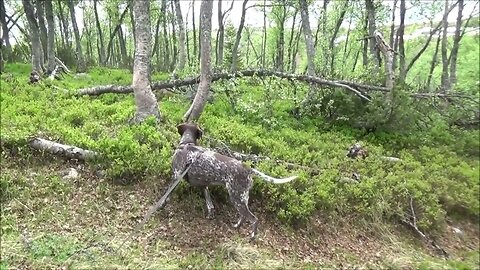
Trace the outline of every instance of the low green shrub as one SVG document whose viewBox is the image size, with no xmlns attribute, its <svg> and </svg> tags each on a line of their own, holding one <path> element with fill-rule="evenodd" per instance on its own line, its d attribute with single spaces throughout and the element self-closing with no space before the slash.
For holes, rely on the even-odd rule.
<svg viewBox="0 0 480 270">
<path fill-rule="evenodd" d="M 255 181 L 251 199 L 262 200 L 264 207 L 286 222 L 303 222 L 319 211 L 325 216 L 340 217 L 352 214 L 373 221 L 398 220 L 411 221 L 413 208 L 420 228 L 434 230 L 442 228 L 446 216 L 461 212 L 463 216 L 479 217 L 479 189 L 478 132 L 461 130 L 450 126 L 436 115 L 429 124 L 431 129 L 415 129 L 414 113 L 406 108 L 413 105 L 407 101 L 400 102 L 393 120 L 381 130 L 368 134 L 340 125 L 327 125 L 323 118 L 313 116 L 295 119 L 290 113 L 296 98 L 288 83 L 282 82 L 270 89 L 272 100 L 267 103 L 261 101 L 266 98 L 261 87 L 249 86 L 246 81 L 238 86 L 252 91 L 242 92 L 237 101 L 238 112 L 231 111 L 222 93 L 218 93 L 214 102 L 206 106 L 200 123 L 206 134 L 200 145 L 215 147 L 229 146 L 233 150 L 271 158 L 251 165 L 272 176 L 279 177 L 297 174 L 299 178 L 287 184 L 275 185 L 261 181 Z M 133 95 L 108 94 L 97 97 L 73 97 L 50 85 L 57 85 L 72 92 L 78 88 L 100 84 L 127 84 L 132 75 L 125 71 L 95 68 L 83 79 L 68 78 L 59 82 L 42 82 L 36 85 L 26 84 L 28 66 L 7 64 L 7 72 L 15 75 L 1 74 L 1 145 L 14 145 L 25 148 L 30 136 L 37 136 L 100 152 L 100 157 L 91 163 L 106 170 L 108 178 L 123 183 L 160 176 L 169 179 L 171 157 L 179 138 L 176 128 L 189 104 L 183 97 L 167 97 L 159 103 L 163 121 L 158 126 L 152 118 L 139 125 L 127 124 L 135 111 Z M 369 151 L 369 156 L 363 160 L 352 160 L 345 156 L 348 147 L 359 140 Z M 346 95 L 332 91 L 331 96 L 337 106 L 346 108 L 358 102 L 352 99 L 341 101 Z M 2 178 L 0 184 L 2 199 L 8 199 L 10 187 L 16 183 L 12 179 Z M 381 156 L 395 156 L 401 158 L 400 162 L 385 161 Z M 358 111 L 352 110 L 350 116 L 343 122 L 348 123 Z M 342 181 L 349 178 L 353 180 L 353 174 L 359 175 L 359 181 Z M 365 112 L 375 114 L 375 110 L 365 107 Z M 308 90 L 299 86 L 299 91 Z M 292 167 L 286 163 L 299 165 Z"/>
</svg>

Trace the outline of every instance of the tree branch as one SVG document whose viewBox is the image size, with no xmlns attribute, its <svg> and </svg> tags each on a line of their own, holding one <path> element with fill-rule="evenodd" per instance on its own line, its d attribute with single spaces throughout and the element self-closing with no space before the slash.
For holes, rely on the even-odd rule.
<svg viewBox="0 0 480 270">
<path fill-rule="evenodd" d="M 245 70 L 232 73 L 217 73 L 212 75 L 212 82 L 220 80 L 227 80 L 236 78 L 257 76 L 264 77 L 273 76 L 290 80 L 295 80 L 320 85 L 332 87 L 338 87 L 346 89 L 365 100 L 370 101 L 370 98 L 365 93 L 354 88 L 357 87 L 372 90 L 389 91 L 385 87 L 369 86 L 359 84 L 351 82 L 339 81 L 334 81 L 328 80 L 318 77 L 267 70 Z M 133 91 L 131 86 L 122 86 L 108 85 L 106 86 L 98 86 L 90 88 L 79 89 L 75 95 L 79 96 L 86 95 L 93 95 L 91 96 L 100 95 L 106 93 L 129 93 Z M 181 79 L 163 82 L 156 82 L 152 84 L 152 90 L 156 90 L 172 88 L 197 84 L 200 80 L 198 76 L 196 77 L 192 77 L 180 80 Z"/>
</svg>

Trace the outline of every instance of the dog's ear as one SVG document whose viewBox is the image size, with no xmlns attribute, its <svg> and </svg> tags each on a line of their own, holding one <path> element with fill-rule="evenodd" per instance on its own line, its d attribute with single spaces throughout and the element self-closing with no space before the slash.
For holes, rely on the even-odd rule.
<svg viewBox="0 0 480 270">
<path fill-rule="evenodd" d="M 203 135 L 203 131 L 197 124 L 196 129 L 197 127 L 197 133 L 196 131 L 197 135 L 197 139 L 201 139 Z"/>
<path fill-rule="evenodd" d="M 203 135 L 203 131 L 202 129 L 197 126 L 199 125 L 193 124 L 183 123 L 177 126 L 178 133 L 182 136 L 185 131 L 189 129 L 195 129 L 196 133 L 196 138 L 200 140 Z"/>
<path fill-rule="evenodd" d="M 186 125 L 188 124 L 183 123 L 181 125 L 180 123 L 177 127 L 177 130 L 180 135 L 182 136 L 186 129 Z"/>
</svg>

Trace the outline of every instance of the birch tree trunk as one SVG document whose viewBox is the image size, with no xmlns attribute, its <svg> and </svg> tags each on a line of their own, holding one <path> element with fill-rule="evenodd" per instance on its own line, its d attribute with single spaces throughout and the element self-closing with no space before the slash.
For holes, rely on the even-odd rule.
<svg viewBox="0 0 480 270">
<path fill-rule="evenodd" d="M 218 7 L 217 5 L 218 10 L 217 17 L 219 25 L 219 28 L 217 32 L 216 43 L 216 61 L 215 65 L 218 67 L 223 67 L 224 51 L 224 42 L 225 36 L 224 19 L 226 15 L 233 7 L 234 2 L 233 0 L 229 9 L 227 9 L 224 13 L 222 10 L 222 4 L 223 0 L 218 0 Z"/>
<path fill-rule="evenodd" d="M 335 51 L 335 40 L 339 32 L 341 26 L 343 22 L 347 8 L 348 8 L 349 2 L 348 0 L 345 0 L 339 17 L 336 22 L 335 26 L 334 31 L 330 39 L 329 45 L 330 59 L 330 74 L 334 74 Z"/>
<path fill-rule="evenodd" d="M 389 46 L 392 48 L 394 48 L 395 29 L 395 21 L 396 15 L 395 17 L 396 11 L 396 9 L 398 0 L 394 0 L 393 6 L 392 9 L 392 17 L 390 31 Z"/>
<path fill-rule="evenodd" d="M 69 8 L 72 21 L 72 25 L 74 32 L 76 45 L 77 71 L 79 73 L 87 72 L 86 71 L 86 66 L 82 49 L 80 35 L 79 30 L 77 25 L 75 12 L 73 0 L 67 0 L 68 8 Z"/>
<path fill-rule="evenodd" d="M 376 46 L 376 42 L 374 37 L 376 29 L 376 9 L 373 0 L 366 0 L 367 19 L 368 21 L 368 36 L 370 37 L 368 40 L 369 48 L 370 52 L 373 57 L 375 64 L 376 69 L 377 71 L 380 66 L 381 62 L 379 51 Z"/>
<path fill-rule="evenodd" d="M 98 0 L 94 0 L 94 12 L 96 25 L 98 37 L 98 42 L 97 46 L 98 50 L 99 60 L 100 65 L 104 64 L 105 54 L 105 49 L 104 45 L 103 34 L 100 23 L 98 14 L 97 5 Z"/>
<path fill-rule="evenodd" d="M 40 31 L 40 38 L 42 45 L 42 50 L 44 58 L 45 60 L 47 57 L 47 41 L 48 37 L 47 30 L 45 22 L 45 18 L 44 1 L 36 1 L 36 13 L 39 27 Z"/>
<path fill-rule="evenodd" d="M 310 76 L 315 76 L 315 66 L 314 62 L 315 56 L 315 48 L 313 43 L 312 34 L 310 26 L 308 10 L 308 5 L 306 0 L 299 0 L 300 11 L 302 20 L 302 26 L 305 40 L 307 55 L 307 74 Z M 314 93 L 316 89 L 312 84 L 305 98 L 301 103 L 301 106 L 303 106 L 310 102 L 313 97 Z"/>
<path fill-rule="evenodd" d="M 33 4 L 32 4 L 31 0 L 22 0 L 23 7 L 25 12 L 30 30 L 32 50 L 32 72 L 36 72 L 38 74 L 43 74 L 44 69 L 43 64 L 44 60 L 43 59 L 43 54 L 42 47 L 40 39 L 39 29 L 37 21 L 35 17 L 34 8 Z"/>
<path fill-rule="evenodd" d="M 279 71 L 283 72 L 284 70 L 284 54 L 285 36 L 284 38 L 285 33 L 285 29 L 286 11 L 287 7 L 285 1 L 286 0 L 282 0 L 281 2 L 283 6 L 281 8 L 282 15 L 280 17 L 278 21 L 279 32 L 278 34 L 277 49 L 276 70 Z"/>
<path fill-rule="evenodd" d="M 193 43 L 193 55 L 192 59 L 196 59 L 197 55 L 197 39 L 196 32 L 195 15 L 195 0 L 192 0 L 192 23 L 193 39 L 192 37 Z"/>
<path fill-rule="evenodd" d="M 368 38 L 364 38 L 366 39 L 363 39 L 362 54 L 362 61 L 363 67 L 367 67 L 369 62 L 368 53 L 368 46 L 369 42 Z M 363 32 L 365 36 L 367 36 L 369 35 L 368 28 L 368 16 L 366 11 L 363 23 Z"/>
<path fill-rule="evenodd" d="M 399 62 L 399 78 L 401 82 L 405 82 L 407 71 L 406 66 L 405 51 L 404 34 L 405 24 L 406 2 L 405 0 L 400 0 L 400 23 L 398 31 L 398 37 L 399 53 L 400 57 Z"/>
<path fill-rule="evenodd" d="M 118 32 L 118 37 L 120 50 L 122 61 L 122 67 L 125 68 L 129 67 L 129 62 L 125 38 L 121 26 Z"/>
<path fill-rule="evenodd" d="M 442 64 L 441 85 L 441 89 L 444 94 L 450 90 L 450 83 L 448 69 L 448 61 L 447 50 L 448 42 L 447 38 L 448 22 L 448 7 L 449 1 L 445 0 L 444 13 L 445 11 L 442 21 L 443 30 L 442 35 L 441 48 Z"/>
<path fill-rule="evenodd" d="M 206 103 L 209 90 L 212 78 L 211 63 L 211 23 L 213 4 L 213 0 L 202 0 L 200 11 L 200 20 L 201 44 L 200 81 L 196 95 L 190 107 L 183 117 L 185 121 L 189 122 L 193 121 L 197 121 L 200 117 Z"/>
<path fill-rule="evenodd" d="M 45 9 L 46 17 L 48 28 L 48 32 L 47 53 L 48 64 L 47 67 L 47 73 L 49 74 L 54 71 L 55 67 L 56 67 L 55 52 L 55 29 L 53 11 L 52 4 L 52 0 L 45 0 Z"/>
<path fill-rule="evenodd" d="M 287 54 L 287 70 L 292 70 L 292 68 L 294 65 L 294 61 L 295 57 L 293 54 L 293 43 L 295 35 L 296 16 L 297 17 L 298 10 L 296 7 L 295 9 L 292 21 L 292 25 L 289 39 L 288 43 Z"/>
<path fill-rule="evenodd" d="M 309 76 L 315 76 L 315 66 L 314 62 L 315 56 L 315 50 L 312 38 L 312 34 L 309 21 L 308 6 L 306 0 L 300 0 L 299 2 L 302 21 L 302 26 L 305 40 L 307 56 L 307 72 Z"/>
<path fill-rule="evenodd" d="M 266 0 L 264 0 L 263 3 L 263 29 L 262 48 L 262 67 L 265 68 L 266 64 L 266 58 L 267 52 L 266 52 L 267 34 L 267 30 L 266 17 L 267 19 L 266 10 Z"/>
<path fill-rule="evenodd" d="M 179 50 L 178 61 L 176 68 L 176 71 L 179 72 L 183 71 L 184 67 L 185 67 L 186 57 L 185 34 L 185 29 L 183 21 L 182 12 L 181 14 L 180 0 L 174 0 L 175 8 L 176 19 L 178 27 L 179 34 L 178 41 L 178 46 Z"/>
<path fill-rule="evenodd" d="M 107 54 L 104 62 L 106 65 L 109 60 L 111 55 L 111 53 L 113 50 L 112 48 L 114 39 L 121 26 L 121 25 L 123 22 L 124 18 L 128 11 L 130 6 L 130 2 L 126 2 L 128 3 L 120 17 L 120 18 L 112 33 L 110 35 L 109 41 L 107 47 Z M 112 20 L 112 18 L 110 18 L 109 23 L 110 24 Z M 112 29 L 112 27 L 109 27 L 109 29 Z"/>
<path fill-rule="evenodd" d="M 438 53 L 440 45 L 441 37 L 440 33 L 439 32 L 435 48 L 434 54 L 432 58 L 432 60 L 430 64 L 430 67 L 426 85 L 426 87 L 429 91 L 431 87 L 432 76 L 433 78 L 433 73 L 438 61 Z"/>
<path fill-rule="evenodd" d="M 156 98 L 152 91 L 150 84 L 151 33 L 150 16 L 150 1 L 134 0 L 133 3 L 133 9 L 135 21 L 135 52 L 133 72 L 133 81 L 132 86 L 134 93 L 136 107 L 136 111 L 132 122 L 137 123 L 143 122 L 147 117 L 154 116 L 160 122 L 160 114 Z"/>
<path fill-rule="evenodd" d="M 168 39 L 167 24 L 166 16 L 167 16 L 166 4 L 166 0 L 162 0 L 161 3 L 161 15 L 160 13 L 163 32 L 163 36 L 161 40 L 163 41 L 162 45 L 164 61 L 163 62 L 163 66 L 162 70 L 164 71 L 168 71 L 169 70 L 170 56 L 170 48 Z"/>
<path fill-rule="evenodd" d="M 393 91 L 394 81 L 393 60 L 393 49 L 389 47 L 388 43 L 385 41 L 383 37 L 379 31 L 375 31 L 375 35 L 376 45 L 380 50 L 383 54 L 385 59 L 385 64 L 386 82 L 385 84 L 386 88 L 390 90 L 390 94 L 388 95 L 391 102 L 393 99 Z"/>
<path fill-rule="evenodd" d="M 64 35 L 65 37 L 65 43 L 68 48 L 71 48 L 71 45 L 69 28 L 68 19 L 67 21 L 66 16 L 68 15 L 64 14 L 63 2 L 62 0 L 58 0 L 59 14 L 60 21 L 62 22 Z"/>
<path fill-rule="evenodd" d="M 171 12 L 171 16 L 170 18 L 172 30 L 171 33 L 171 37 L 172 44 L 171 42 L 172 54 L 172 59 L 170 63 L 170 70 L 176 71 L 175 70 L 175 69 L 178 64 L 178 44 L 177 37 L 176 32 L 177 34 L 176 25 L 176 15 L 174 3 L 172 0 L 170 3 Z"/>
<path fill-rule="evenodd" d="M 12 49 L 9 39 L 9 29 L 6 20 L 6 14 L 5 3 L 4 1 L 0 1 L 0 23 L 2 27 L 2 36 L 1 38 L 5 45 L 5 46 L 1 48 L 2 52 L 1 51 L 2 55 L 6 60 L 11 61 L 11 57 Z M 4 59 L 0 59 L 1 62 Z"/>
<path fill-rule="evenodd" d="M 237 30 L 235 42 L 232 51 L 232 58 L 231 71 L 234 72 L 236 71 L 238 63 L 238 50 L 245 21 L 246 9 L 246 5 L 248 1 L 249 0 L 244 0 L 242 6 L 242 11 L 240 23 L 238 30 Z"/>
<path fill-rule="evenodd" d="M 453 85 L 456 83 L 457 79 L 456 70 L 457 62 L 457 58 L 461 37 L 461 32 L 462 20 L 464 4 L 464 0 L 459 0 L 458 4 L 458 12 L 456 22 L 455 34 L 454 36 L 452 49 L 450 55 L 450 84 Z"/>
</svg>

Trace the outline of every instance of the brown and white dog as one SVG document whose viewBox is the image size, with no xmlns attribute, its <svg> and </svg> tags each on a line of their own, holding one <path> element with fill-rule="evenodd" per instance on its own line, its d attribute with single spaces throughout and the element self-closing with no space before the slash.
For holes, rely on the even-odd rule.
<svg viewBox="0 0 480 270">
<path fill-rule="evenodd" d="M 197 145 L 197 140 L 202 137 L 203 132 L 196 124 L 184 123 L 177 127 L 179 133 L 182 137 L 173 157 L 172 167 L 175 180 L 178 177 L 190 166 L 184 177 L 192 186 L 204 187 L 204 194 L 208 211 L 208 218 L 212 217 L 214 208 L 208 188 L 209 185 L 225 185 L 232 203 L 239 213 L 240 217 L 234 227 L 239 228 L 243 221 L 246 219 L 252 223 L 252 231 L 251 235 L 252 239 L 256 236 L 258 219 L 248 208 L 249 192 L 253 185 L 252 175 L 259 175 L 265 181 L 277 184 L 286 183 L 295 179 L 298 176 L 292 176 L 287 178 L 279 179 L 269 176 L 244 164 L 238 160 L 218 153 L 206 148 L 201 147 Z"/>
</svg>

